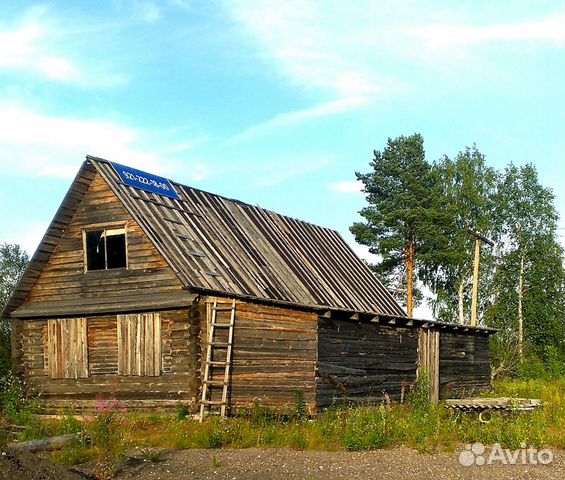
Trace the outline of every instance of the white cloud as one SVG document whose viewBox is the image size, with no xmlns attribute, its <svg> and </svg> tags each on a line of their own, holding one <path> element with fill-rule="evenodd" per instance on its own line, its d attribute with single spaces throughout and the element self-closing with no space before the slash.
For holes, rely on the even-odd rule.
<svg viewBox="0 0 565 480">
<path fill-rule="evenodd" d="M 373 254 L 369 251 L 369 247 L 360 244 L 356 242 L 353 239 L 348 242 L 352 249 L 358 257 L 364 260 L 370 264 L 374 264 L 379 263 L 383 260 L 381 256 Z"/>
<path fill-rule="evenodd" d="M 330 116 L 364 107 L 368 105 L 368 99 L 364 97 L 347 97 L 317 105 L 311 108 L 290 112 L 280 114 L 260 124 L 251 127 L 229 138 L 222 143 L 223 146 L 229 145 L 243 141 L 247 141 L 277 130 L 286 127 L 294 125 L 298 123 L 312 119 Z"/>
<path fill-rule="evenodd" d="M 42 10 L 24 16 L 24 22 L 21 26 L 11 29 L 0 29 L 0 70 L 25 71 L 52 81 L 88 87 L 102 88 L 127 83 L 127 77 L 123 74 L 102 67 L 94 60 L 87 57 L 79 61 L 72 59 L 72 55 L 67 52 L 66 39 L 61 27 L 49 26 L 48 22 L 42 18 L 46 11 Z"/>
<path fill-rule="evenodd" d="M 172 165 L 174 171 L 178 173 L 176 178 L 172 179 L 183 183 L 202 182 L 217 173 L 209 164 L 199 159 L 192 159 L 187 162 L 180 163 L 175 161 Z"/>
<path fill-rule="evenodd" d="M 50 116 L 46 116 L 30 110 L 15 106 L 0 106 L 0 166 L 4 172 L 37 176 L 48 176 L 66 178 L 72 178 L 87 153 L 157 173 L 163 173 L 168 169 L 162 158 L 157 161 L 158 153 L 155 149 L 150 150 L 142 146 L 143 132 L 114 122 Z"/>
<path fill-rule="evenodd" d="M 407 30 L 407 34 L 425 41 L 428 48 L 439 49 L 448 48 L 452 46 L 463 46 L 470 47 L 476 44 L 488 42 L 503 41 L 507 42 L 514 41 L 544 41 L 553 43 L 560 46 L 565 46 L 565 18 L 561 15 L 550 17 L 545 19 L 514 23 L 504 23 L 485 26 L 478 25 L 452 24 L 432 24 Z"/>
<path fill-rule="evenodd" d="M 36 25 L 27 25 L 16 30 L 0 32 L 0 68 L 26 69 L 40 73 L 51 79 L 62 81 L 67 81 L 76 80 L 77 72 L 74 67 L 67 59 L 56 56 L 44 54 L 38 45 L 44 32 Z"/>
<path fill-rule="evenodd" d="M 334 191 L 341 193 L 362 193 L 363 184 L 358 181 L 340 181 L 330 185 L 330 188 Z"/>
<path fill-rule="evenodd" d="M 565 33 L 563 13 L 543 18 L 508 21 L 508 7 L 492 8 L 486 16 L 457 4 L 439 6 L 433 2 L 360 0 L 355 2 L 304 0 L 287 0 L 273 8 L 272 1 L 225 0 L 233 16 L 245 32 L 254 42 L 260 59 L 276 66 L 280 75 L 311 92 L 321 90 L 334 93 L 338 98 L 363 97 L 374 100 L 403 90 L 408 79 L 400 78 L 393 79 L 394 72 L 404 63 L 408 66 L 415 58 L 423 57 L 427 50 L 443 48 L 441 61 L 447 63 L 452 59 L 461 59 L 461 49 L 469 50 L 482 42 L 496 42 L 539 41 L 562 45 L 565 41 Z M 447 53 L 447 47 L 458 46 Z"/>
<path fill-rule="evenodd" d="M 301 0 L 289 0 L 277 4 L 277 9 L 268 1 L 247 2 L 236 0 L 227 2 L 234 17 L 251 37 L 256 40 L 260 53 L 264 60 L 275 63 L 283 75 L 298 85 L 312 90 L 322 88 L 335 93 L 340 98 L 365 96 L 372 97 L 381 91 L 381 82 L 374 73 L 359 61 L 359 55 L 353 54 L 357 37 L 355 31 L 348 31 L 348 36 L 343 36 L 344 28 L 343 21 L 347 21 L 347 16 L 356 8 L 332 4 L 330 8 L 323 3 Z"/>
<path fill-rule="evenodd" d="M 38 25 L 30 24 L 21 27 L 12 31 L 0 31 L 0 68 L 23 69 L 29 70 L 43 75 L 50 79 L 65 82 L 79 81 L 80 75 L 76 68 L 68 59 L 55 55 L 50 54 L 45 52 L 41 45 L 47 33 Z"/>
</svg>

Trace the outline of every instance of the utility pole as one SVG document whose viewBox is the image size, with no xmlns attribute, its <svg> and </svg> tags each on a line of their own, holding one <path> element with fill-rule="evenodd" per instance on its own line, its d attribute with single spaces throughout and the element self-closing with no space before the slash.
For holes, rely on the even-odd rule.
<svg viewBox="0 0 565 480">
<path fill-rule="evenodd" d="M 494 248 L 494 242 L 477 232 L 476 232 L 469 228 L 468 231 L 470 234 L 476 238 L 475 247 L 474 265 L 473 286 L 472 296 L 471 319 L 471 326 L 477 326 L 477 312 L 478 290 L 479 265 L 480 259 L 480 247 L 481 241 L 486 243 Z"/>
</svg>

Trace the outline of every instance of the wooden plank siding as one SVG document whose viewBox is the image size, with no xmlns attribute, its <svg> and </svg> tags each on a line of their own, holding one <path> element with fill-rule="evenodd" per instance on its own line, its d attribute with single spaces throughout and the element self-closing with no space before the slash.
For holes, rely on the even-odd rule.
<svg viewBox="0 0 565 480">
<path fill-rule="evenodd" d="M 318 324 L 318 372 L 316 380 L 318 410 L 322 409 L 334 403 L 363 404 L 382 402 L 385 392 L 393 401 L 400 398 L 403 382 L 412 383 L 416 376 L 417 365 L 418 329 L 394 327 L 356 321 L 324 319 L 320 317 Z"/>
<path fill-rule="evenodd" d="M 36 304 L 53 302 L 68 314 L 69 307 L 79 315 L 92 305 L 109 310 L 122 300 L 129 301 L 134 297 L 152 296 L 179 292 L 183 289 L 180 281 L 172 270 L 100 175 L 96 174 L 78 206 L 65 231 L 27 297 L 25 308 L 30 309 Z M 82 228 L 96 226 L 126 225 L 127 235 L 128 268 L 85 272 Z"/>
<path fill-rule="evenodd" d="M 161 358 L 162 345 L 161 338 L 161 319 L 159 313 L 144 313 L 142 314 L 126 314 L 117 316 L 118 360 L 118 374 L 123 375 L 152 376 L 157 376 L 161 374 L 162 363 Z"/>
<path fill-rule="evenodd" d="M 157 376 L 127 376 L 118 374 L 118 348 L 117 315 L 108 315 L 87 317 L 88 359 L 89 376 L 85 378 L 49 378 L 50 360 L 47 332 L 48 321 L 43 319 L 19 321 L 21 330 L 19 355 L 29 394 L 33 396 L 39 394 L 46 413 L 57 413 L 61 409 L 73 406 L 80 410 L 93 410 L 99 397 L 107 399 L 116 398 L 124 402 L 129 409 L 146 411 L 155 409 L 170 410 L 180 403 L 195 409 L 200 382 L 199 374 L 200 362 L 199 336 L 200 332 L 198 309 L 179 309 L 160 312 L 161 325 L 162 373 Z"/>
<path fill-rule="evenodd" d="M 464 334 L 441 332 L 439 361 L 440 369 L 440 398 L 448 398 L 455 394 L 467 393 L 472 395 L 472 391 L 491 387 L 491 371 L 488 335 Z"/>
<path fill-rule="evenodd" d="M 72 378 L 74 379 L 88 377 L 88 354 L 87 331 L 87 323 L 86 318 L 67 318 L 65 319 L 53 319 L 47 321 L 47 334 L 46 338 L 47 348 L 47 357 L 49 361 L 48 375 L 52 378 Z"/>
<path fill-rule="evenodd" d="M 439 400 L 439 383 L 440 367 L 439 360 L 440 338 L 440 332 L 429 329 L 420 329 L 419 333 L 418 356 L 418 379 L 422 375 L 426 375 L 429 382 L 430 390 L 430 399 L 433 404 L 437 404 Z"/>
<path fill-rule="evenodd" d="M 236 306 L 233 350 L 233 359 L 230 378 L 229 403 L 232 412 L 252 407 L 254 402 L 283 411 L 292 407 L 295 403 L 295 391 L 301 391 L 307 406 L 311 413 L 316 412 L 315 395 L 315 374 L 317 343 L 317 315 L 309 312 L 241 301 L 237 301 Z M 205 351 L 207 343 L 207 324 L 206 315 L 202 314 L 201 351 Z M 212 297 L 205 297 L 202 301 L 203 305 L 217 300 L 219 305 L 231 306 L 232 299 Z M 223 366 L 213 370 L 211 376 L 212 380 L 224 380 Z M 212 400 L 221 400 L 221 387 L 211 388 Z M 218 322 L 228 322 L 230 312 L 218 312 Z M 216 360 L 222 361 L 222 352 L 215 348 Z M 202 313 L 207 310 L 202 306 Z"/>
</svg>

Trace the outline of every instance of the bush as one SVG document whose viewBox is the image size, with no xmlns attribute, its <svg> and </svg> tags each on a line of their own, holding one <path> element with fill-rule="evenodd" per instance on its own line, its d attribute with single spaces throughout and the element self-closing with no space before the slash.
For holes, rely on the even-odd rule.
<svg viewBox="0 0 565 480">
<path fill-rule="evenodd" d="M 17 377 L 10 372 L 6 375 L 0 378 L 0 408 L 3 414 L 13 423 L 21 425 L 29 422 L 32 415 L 37 412 L 38 408 L 37 402 L 31 401 L 27 398 L 23 384 Z"/>
<path fill-rule="evenodd" d="M 10 326 L 8 321 L 4 319 L 0 319 L 0 377 L 10 374 L 11 360 L 11 333 Z M 2 310 L 2 306 L 0 304 L 0 310 Z"/>
<path fill-rule="evenodd" d="M 108 401 L 99 400 L 97 404 L 97 413 L 87 427 L 87 431 L 97 454 L 97 464 L 95 470 L 96 476 L 101 480 L 106 480 L 112 478 L 116 472 L 119 459 L 123 456 L 126 446 L 124 433 L 125 421 L 123 414 L 128 411 L 116 400 Z"/>
<path fill-rule="evenodd" d="M 417 409 L 427 409 L 431 406 L 429 373 L 426 368 L 422 368 L 418 375 L 418 377 L 410 386 L 406 395 L 407 403 Z"/>
<path fill-rule="evenodd" d="M 65 435 L 79 433 L 83 431 L 83 427 L 81 423 L 76 419 L 75 415 L 75 411 L 71 408 L 60 413 L 60 420 L 57 426 L 57 435 Z"/>
<path fill-rule="evenodd" d="M 359 407 L 354 409 L 341 411 L 345 421 L 343 430 L 339 433 L 343 446 L 348 450 L 353 451 L 380 448 L 388 445 L 392 442 L 395 431 L 391 429 L 390 411 L 384 404 L 377 407 Z"/>
<path fill-rule="evenodd" d="M 189 416 L 190 412 L 187 406 L 185 405 L 177 405 L 176 408 L 177 419 L 182 420 Z"/>
<path fill-rule="evenodd" d="M 304 397 L 304 393 L 300 390 L 293 390 L 294 401 L 294 405 L 293 409 L 291 413 L 291 417 L 298 420 L 303 420 L 308 415 L 307 406 Z"/>
</svg>

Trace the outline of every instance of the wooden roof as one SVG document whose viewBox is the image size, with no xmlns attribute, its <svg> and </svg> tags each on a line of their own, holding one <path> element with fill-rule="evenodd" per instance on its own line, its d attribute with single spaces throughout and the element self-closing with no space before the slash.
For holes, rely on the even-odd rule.
<svg viewBox="0 0 565 480">
<path fill-rule="evenodd" d="M 120 179 L 110 162 L 99 158 L 88 156 L 78 173 L 3 313 L 10 313 L 24 303 L 26 297 L 61 237 L 96 173 L 102 176 L 172 268 L 186 288 L 196 292 L 216 293 L 291 305 L 370 313 L 395 317 L 406 317 L 403 310 L 362 260 L 358 258 L 341 236 L 334 230 L 321 227 L 245 203 L 172 182 L 181 200 L 170 198 L 125 185 Z"/>
<path fill-rule="evenodd" d="M 125 185 L 109 162 L 100 158 L 87 157 L 87 161 L 100 173 L 187 287 L 196 291 L 213 292 L 300 305 L 332 308 L 404 317 L 405 313 L 392 296 L 335 230 L 321 227 L 258 207 L 172 182 L 181 200 L 173 199 Z"/>
</svg>

